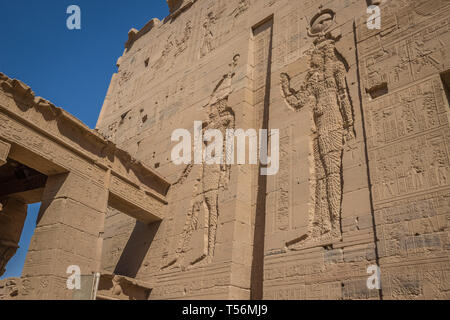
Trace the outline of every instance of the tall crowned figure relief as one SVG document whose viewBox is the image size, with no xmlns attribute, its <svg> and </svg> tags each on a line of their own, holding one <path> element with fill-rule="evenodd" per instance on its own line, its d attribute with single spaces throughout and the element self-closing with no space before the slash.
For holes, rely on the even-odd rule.
<svg viewBox="0 0 450 320">
<path fill-rule="evenodd" d="M 187 212 L 185 225 L 177 248 L 175 258 L 168 263 L 164 268 L 175 267 L 186 267 L 211 263 L 214 256 L 219 214 L 219 191 L 227 188 L 230 178 L 231 166 L 223 161 L 219 164 L 213 163 L 207 163 L 210 157 L 215 157 L 214 153 L 210 155 L 206 154 L 206 160 L 202 165 L 201 174 L 194 187 L 193 195 L 190 207 Z M 204 137 L 205 132 L 211 130 L 217 130 L 221 132 L 222 137 L 226 137 L 227 129 L 235 129 L 235 116 L 233 111 L 228 105 L 228 97 L 232 90 L 231 85 L 232 79 L 235 75 L 234 71 L 237 65 L 240 55 L 235 55 L 230 66 L 230 72 L 223 76 L 214 90 L 212 94 L 209 103 L 204 107 L 207 109 L 208 119 L 203 124 L 202 132 Z M 194 232 L 202 227 L 199 217 L 202 208 L 204 211 L 204 243 L 202 253 L 191 261 L 184 261 L 185 255 L 190 249 L 191 239 Z M 185 168 L 182 176 L 175 184 L 183 183 L 191 173 L 193 168 L 192 163 Z M 225 160 L 227 150 L 224 144 L 222 154 Z M 204 148 L 208 149 L 208 147 L 211 141 L 204 141 Z"/>
<path fill-rule="evenodd" d="M 293 110 L 298 111 L 307 106 L 312 112 L 314 121 L 313 130 L 313 148 L 315 176 L 313 180 L 315 192 L 314 210 L 310 215 L 308 233 L 301 237 L 289 243 L 288 247 L 295 248 L 311 241 L 319 241 L 341 237 L 341 221 L 343 180 L 342 174 L 344 144 L 355 137 L 353 125 L 353 108 L 349 97 L 346 79 L 346 62 L 336 48 L 336 43 L 341 36 L 335 31 L 330 31 L 334 25 L 335 13 L 330 10 L 321 10 L 311 21 L 308 30 L 308 35 L 314 39 L 314 45 L 310 52 L 310 65 L 303 84 L 297 89 L 292 88 L 290 76 L 285 73 L 281 74 L 281 81 L 282 93 L 288 104 Z"/>
</svg>

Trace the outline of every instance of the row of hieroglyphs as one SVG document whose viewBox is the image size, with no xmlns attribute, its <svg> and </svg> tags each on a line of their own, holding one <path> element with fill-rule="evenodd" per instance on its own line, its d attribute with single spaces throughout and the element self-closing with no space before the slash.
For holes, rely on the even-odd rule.
<svg viewBox="0 0 450 320">
<path fill-rule="evenodd" d="M 418 267 L 407 270 L 403 268 L 399 269 L 390 270 L 381 278 L 384 284 L 383 291 L 386 297 L 397 299 L 407 299 L 413 297 L 421 297 L 424 293 L 425 287 L 422 283 L 425 281 L 428 290 L 432 290 L 436 298 L 441 299 L 445 299 L 445 295 L 448 288 L 445 284 L 446 280 L 450 275 L 448 271 L 445 270 L 445 266 L 441 264 L 435 268 L 431 268 L 425 272 Z M 288 300 L 319 299 L 378 299 L 378 292 L 375 290 L 368 290 L 366 284 L 366 279 L 363 278 L 359 279 L 350 279 L 342 282 L 338 281 L 333 281 L 325 283 L 311 284 L 294 284 L 289 286 L 268 288 L 264 295 L 265 299 Z"/>
<path fill-rule="evenodd" d="M 450 275 L 445 262 L 429 263 L 427 266 L 417 265 L 403 267 L 387 268 L 381 271 L 381 281 L 383 285 L 384 296 L 391 298 L 404 298 L 414 296 L 418 297 L 423 295 L 425 290 L 432 290 L 436 297 L 441 299 L 445 297 L 445 293 L 449 287 L 446 281 Z M 279 279 L 270 283 L 265 294 L 265 299 L 278 299 L 282 300 L 295 299 L 362 299 L 377 298 L 378 294 L 377 290 L 368 290 L 367 283 L 365 276 L 357 277 L 351 276 L 344 280 L 335 281 L 330 273 L 330 281 L 319 283 L 315 283 L 313 278 L 306 284 L 302 281 L 295 281 L 295 278 L 290 278 L 289 284 L 282 286 Z M 354 271 L 344 267 L 346 272 L 351 272 L 354 276 Z"/>
<path fill-rule="evenodd" d="M 440 255 L 449 245 L 447 233 L 450 226 L 448 218 L 448 214 L 450 207 L 450 194 L 448 189 L 439 192 L 429 193 L 409 199 L 399 200 L 375 206 L 375 217 L 378 225 L 377 230 L 378 236 L 380 240 L 379 245 L 379 257 L 411 256 L 424 253 Z"/>
<path fill-rule="evenodd" d="M 448 141 L 450 133 L 447 114 L 444 99 L 444 91 L 438 77 L 433 80 L 428 80 L 393 94 L 381 97 L 375 102 L 370 103 L 367 115 L 368 145 L 370 149 L 369 158 L 373 163 L 374 201 L 379 201 L 414 192 L 449 185 L 449 168 Z"/>
<path fill-rule="evenodd" d="M 162 286 L 158 286 L 153 289 L 152 296 L 156 298 L 161 297 L 168 297 L 172 296 L 179 297 L 201 293 L 208 291 L 212 293 L 216 291 L 220 291 L 229 281 L 229 275 L 224 274 L 218 274 L 214 276 L 208 276 L 197 278 L 190 280 L 183 280 L 179 281 L 175 284 L 170 283 Z"/>
<path fill-rule="evenodd" d="M 383 26 L 392 31 L 376 35 L 364 34 L 367 30 L 363 25 L 357 28 L 359 42 L 358 47 L 361 58 L 361 64 L 364 88 L 369 92 L 378 85 L 389 82 L 389 90 L 403 86 L 415 80 L 419 80 L 442 70 L 448 61 L 448 57 L 445 50 L 450 40 L 449 32 L 450 28 L 448 13 L 450 8 L 440 11 L 430 11 L 427 16 L 416 15 L 413 6 L 396 10 L 388 6 L 385 10 L 385 18 Z M 436 16 L 431 25 L 427 17 L 432 14 Z M 378 41 L 367 41 L 370 36 Z M 435 0 L 438 2 L 450 4 L 444 0 Z"/>
</svg>

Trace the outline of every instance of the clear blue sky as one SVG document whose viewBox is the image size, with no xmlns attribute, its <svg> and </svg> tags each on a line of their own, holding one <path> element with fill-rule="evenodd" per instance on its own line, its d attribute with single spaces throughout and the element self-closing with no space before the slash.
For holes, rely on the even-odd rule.
<svg viewBox="0 0 450 320">
<path fill-rule="evenodd" d="M 37 95 L 43 97 L 70 112 L 92 128 L 95 126 L 112 74 L 117 70 L 115 63 L 122 54 L 128 31 L 133 27 L 140 30 L 153 17 L 162 19 L 168 15 L 168 8 L 165 0 L 129 0 L 125 1 L 89 0 L 40 0 L 12 1 L 0 0 L 0 71 L 10 77 L 20 79 L 31 87 Z M 20 250 L 7 266 L 7 271 L 3 278 L 8 277 L 20 276 L 31 237 L 35 227 L 35 222 L 39 205 L 34 205 L 29 207 L 29 212 L 20 245 Z M 78 5 L 81 9 L 81 30 L 67 30 L 66 21 L 69 16 L 66 12 L 68 5 Z"/>
</svg>

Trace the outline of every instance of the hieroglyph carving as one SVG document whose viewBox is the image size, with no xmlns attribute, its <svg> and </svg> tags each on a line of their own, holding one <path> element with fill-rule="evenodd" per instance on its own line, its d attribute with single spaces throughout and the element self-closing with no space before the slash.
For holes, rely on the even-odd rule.
<svg viewBox="0 0 450 320">
<path fill-rule="evenodd" d="M 175 57 L 183 53 L 187 48 L 187 43 L 191 36 L 192 32 L 192 22 L 190 21 L 188 21 L 185 26 L 183 33 L 183 37 L 179 39 L 176 39 L 175 44 L 176 42 L 176 48 Z"/>
<path fill-rule="evenodd" d="M 239 0 L 239 2 L 236 8 L 233 10 L 232 15 L 233 16 L 236 18 L 238 17 L 249 9 L 250 5 L 250 1 L 248 0 Z"/>
<path fill-rule="evenodd" d="M 315 176 L 313 180 L 315 187 L 315 204 L 313 212 L 310 216 L 310 223 L 308 233 L 288 244 L 292 248 L 301 245 L 306 241 L 340 237 L 341 231 L 340 225 L 343 183 L 342 175 L 343 152 L 346 141 L 354 138 L 353 119 L 353 107 L 349 97 L 346 79 L 346 64 L 343 58 L 337 50 L 335 45 L 341 36 L 327 32 L 333 24 L 334 14 L 331 10 L 323 10 L 312 19 L 308 34 L 315 39 L 314 46 L 310 52 L 310 64 L 304 84 L 297 90 L 291 87 L 290 76 L 285 73 L 281 74 L 281 83 L 282 93 L 287 103 L 293 110 L 298 111 L 307 106 L 312 112 L 314 121 L 313 134 L 313 147 Z"/>
<path fill-rule="evenodd" d="M 166 63 L 173 49 L 175 48 L 174 57 L 181 55 L 188 47 L 187 43 L 191 37 L 192 33 L 192 23 L 190 20 L 186 22 L 184 29 L 182 38 L 176 38 L 172 32 L 167 38 L 166 43 L 162 51 L 160 56 L 157 61 L 153 65 L 153 69 L 157 70 L 163 67 Z"/>
</svg>

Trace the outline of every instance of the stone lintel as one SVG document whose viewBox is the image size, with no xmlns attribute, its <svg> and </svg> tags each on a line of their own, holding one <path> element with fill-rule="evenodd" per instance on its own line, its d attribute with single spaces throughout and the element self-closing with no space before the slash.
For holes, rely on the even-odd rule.
<svg viewBox="0 0 450 320">
<path fill-rule="evenodd" d="M 64 147 L 66 151 L 76 155 L 105 170 L 111 169 L 115 174 L 131 181 L 145 188 L 151 179 L 151 189 L 158 185 L 157 192 L 164 194 L 169 190 L 170 183 L 125 151 L 119 148 L 112 142 L 108 140 L 95 130 L 91 129 L 74 116 L 44 99 L 35 96 L 33 91 L 24 83 L 15 79 L 11 79 L 0 72 L 0 95 L 11 97 L 13 101 L 1 98 L 0 110 L 8 117 L 13 119 L 52 142 Z M 29 119 L 26 114 L 30 108 L 34 108 L 35 112 L 42 117 L 36 119 Z M 80 147 L 81 138 L 85 143 Z M 56 125 L 49 125 L 54 121 Z M 38 123 L 42 121 L 42 126 Z"/>
</svg>

